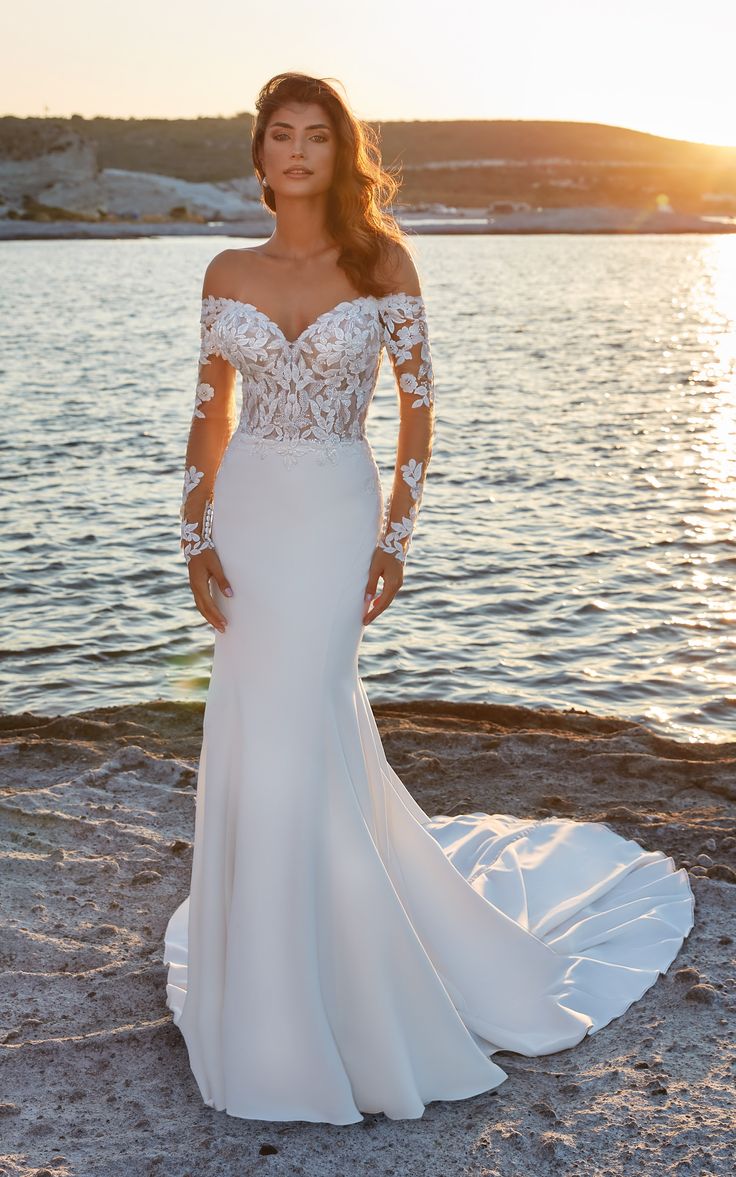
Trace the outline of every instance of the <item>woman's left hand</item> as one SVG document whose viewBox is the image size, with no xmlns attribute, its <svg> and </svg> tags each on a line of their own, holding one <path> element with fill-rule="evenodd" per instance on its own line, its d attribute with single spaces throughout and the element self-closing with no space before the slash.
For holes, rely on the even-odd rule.
<svg viewBox="0 0 736 1177">
<path fill-rule="evenodd" d="M 403 584 L 404 574 L 404 566 L 396 557 L 377 547 L 372 558 L 365 594 L 363 624 L 368 625 L 389 606 Z M 383 581 L 382 590 L 371 605 L 371 601 L 375 596 L 379 579 Z"/>
</svg>

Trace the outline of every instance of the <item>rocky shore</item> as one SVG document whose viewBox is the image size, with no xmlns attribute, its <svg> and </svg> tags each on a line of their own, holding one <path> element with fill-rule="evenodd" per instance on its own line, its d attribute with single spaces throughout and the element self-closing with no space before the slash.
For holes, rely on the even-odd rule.
<svg viewBox="0 0 736 1177">
<path fill-rule="evenodd" d="M 0 1175 L 203 1177 L 261 1172 L 309 1175 L 359 1173 L 493 1177 L 516 1175 L 724 1175 L 732 1171 L 735 981 L 736 743 L 695 744 L 664 738 L 637 724 L 581 711 L 422 702 L 373 706 L 389 760 L 422 806 L 430 815 L 481 811 L 599 821 L 688 868 L 696 900 L 695 925 L 670 970 L 627 1013 L 572 1049 L 535 1059 L 504 1052 L 494 1056 L 510 1077 L 497 1091 L 465 1101 L 433 1102 L 419 1121 L 393 1121 L 374 1115 L 349 1128 L 301 1123 L 274 1124 L 234 1119 L 202 1105 L 187 1062 L 185 1046 L 166 1009 L 162 940 L 169 913 L 187 893 L 191 863 L 196 775 L 203 705 L 170 702 L 98 709 L 67 716 L 1 715 L 0 871 L 2 924 Z"/>
<path fill-rule="evenodd" d="M 397 219 L 404 230 L 411 234 L 635 234 L 736 233 L 736 217 L 708 217 L 659 211 L 645 212 L 635 208 L 599 207 L 573 207 L 517 211 L 490 215 L 480 208 L 441 212 L 397 212 Z M 244 219 L 203 221 L 183 220 L 80 221 L 71 219 L 66 220 L 33 221 L 0 219 L 0 240 L 15 240 L 103 238 L 107 239 L 167 236 L 222 236 L 263 238 L 271 235 L 274 225 L 273 217 L 257 208 Z"/>
</svg>

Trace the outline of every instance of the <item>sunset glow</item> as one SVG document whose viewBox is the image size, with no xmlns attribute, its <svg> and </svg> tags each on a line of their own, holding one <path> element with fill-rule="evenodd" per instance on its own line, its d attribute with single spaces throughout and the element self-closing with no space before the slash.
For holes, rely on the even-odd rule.
<svg viewBox="0 0 736 1177">
<path fill-rule="evenodd" d="M 189 118 L 251 111 L 259 86 L 278 71 L 299 70 L 339 80 L 358 115 L 372 120 L 541 119 L 609 124 L 674 138 L 736 146 L 736 115 L 731 82 L 736 10 L 730 0 L 704 0 L 695 11 L 681 0 L 622 1 L 614 7 L 585 0 L 533 1 L 516 10 L 498 2 L 446 4 L 437 2 L 374 0 L 363 10 L 365 27 L 360 30 L 360 11 L 337 0 L 323 0 L 311 15 L 297 0 L 257 6 L 222 0 L 211 13 L 193 0 L 175 6 L 132 0 L 114 14 L 114 29 L 93 0 L 74 0 L 61 6 L 42 0 L 15 9 L 0 50 L 5 114 L 26 115 Z"/>
</svg>

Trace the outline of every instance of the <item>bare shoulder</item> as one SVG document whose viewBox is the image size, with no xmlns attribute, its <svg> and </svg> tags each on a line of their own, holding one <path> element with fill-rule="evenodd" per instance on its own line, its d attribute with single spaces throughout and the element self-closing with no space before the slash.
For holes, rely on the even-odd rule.
<svg viewBox="0 0 736 1177">
<path fill-rule="evenodd" d="M 402 243 L 392 241 L 387 243 L 384 253 L 384 260 L 380 269 L 380 279 L 388 285 L 391 293 L 404 293 L 421 297 L 422 292 L 420 278 L 414 260 L 408 247 Z"/>
<path fill-rule="evenodd" d="M 217 254 L 209 263 L 205 272 L 202 292 L 203 298 L 209 296 L 226 298 L 237 297 L 237 291 L 243 287 L 243 281 L 250 273 L 252 251 L 247 248 L 228 248 Z"/>
</svg>

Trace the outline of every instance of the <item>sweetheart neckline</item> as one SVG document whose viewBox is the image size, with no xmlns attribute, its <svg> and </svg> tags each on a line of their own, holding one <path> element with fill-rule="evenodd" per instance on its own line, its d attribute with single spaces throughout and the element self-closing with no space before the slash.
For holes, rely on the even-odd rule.
<svg viewBox="0 0 736 1177">
<path fill-rule="evenodd" d="M 345 307 L 362 302 L 372 301 L 377 304 L 392 298 L 403 298 L 423 302 L 423 295 L 412 295 L 402 291 L 380 297 L 372 295 L 359 296 L 341 301 L 322 313 L 305 328 L 295 339 L 291 340 L 287 337 L 278 323 L 254 304 L 240 299 L 223 296 L 207 295 L 202 299 L 202 303 L 211 302 L 229 303 L 249 308 L 276 330 L 285 344 L 290 348 L 296 347 L 324 318 L 335 313 Z"/>
</svg>

